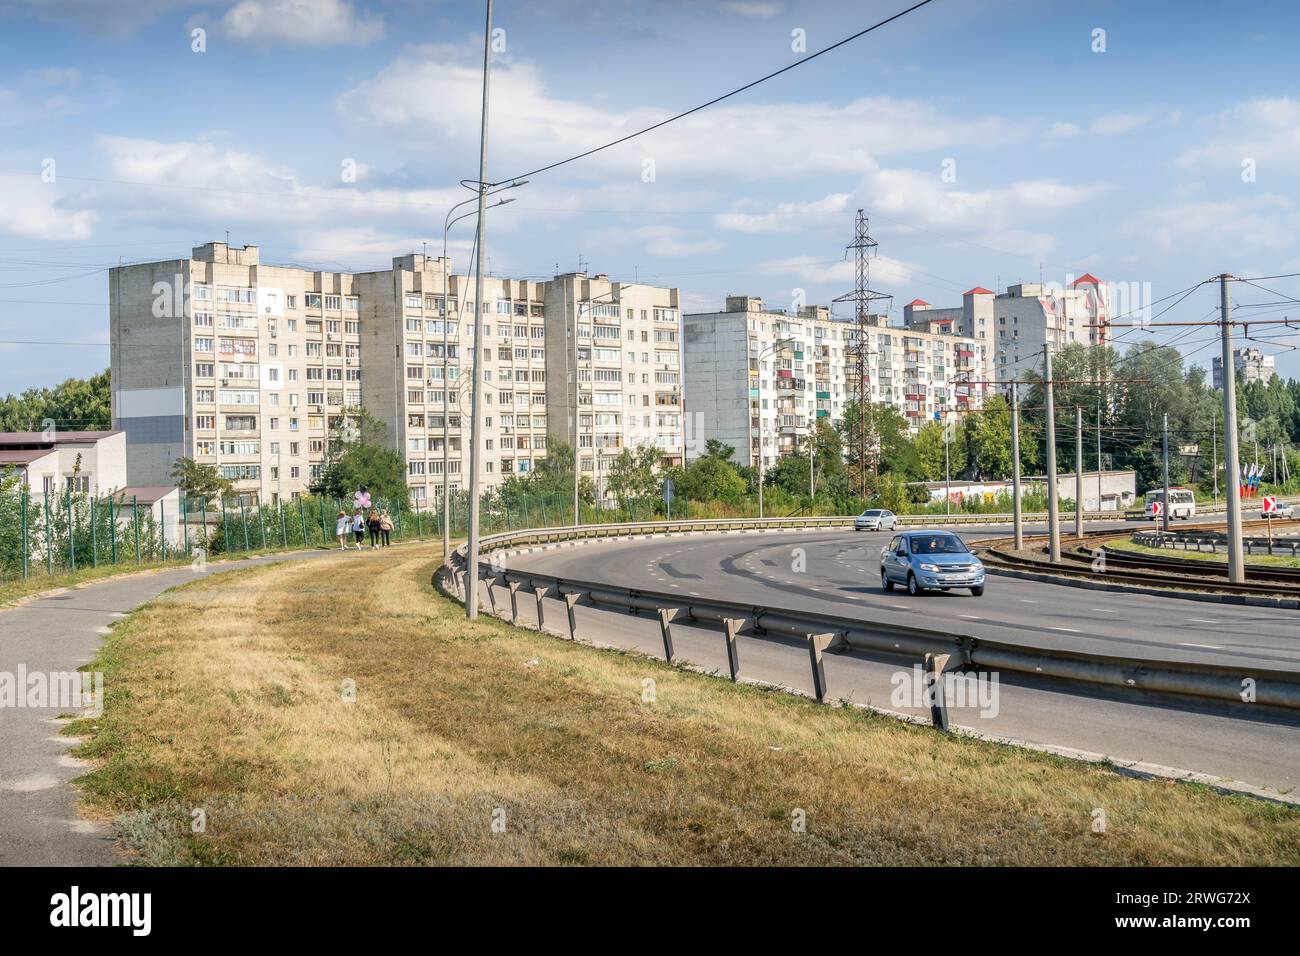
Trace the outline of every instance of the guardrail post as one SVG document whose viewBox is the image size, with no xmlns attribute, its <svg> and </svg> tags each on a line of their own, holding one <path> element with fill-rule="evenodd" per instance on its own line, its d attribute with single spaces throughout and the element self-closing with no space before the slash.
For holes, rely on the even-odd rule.
<svg viewBox="0 0 1300 956">
<path fill-rule="evenodd" d="M 506 581 L 510 592 L 511 610 L 511 623 L 515 625 L 518 621 L 518 610 L 517 593 L 520 587 L 520 582 L 516 581 Z"/>
<path fill-rule="evenodd" d="M 826 633 L 822 634 L 808 633 L 807 638 L 813 679 L 814 693 L 818 702 L 824 702 L 827 693 L 823 657 L 823 651 L 835 637 L 835 633 Z"/>
<path fill-rule="evenodd" d="M 926 653 L 924 658 L 925 688 L 930 710 L 933 727 L 947 733 L 949 726 L 945 688 L 942 675 L 950 657 L 949 654 Z"/>
<path fill-rule="evenodd" d="M 736 638 L 739 630 L 745 623 L 744 619 L 729 618 L 724 620 L 724 627 L 727 657 L 731 680 L 735 683 L 738 679 L 739 671 L 738 651 Z"/>
<path fill-rule="evenodd" d="M 497 580 L 495 576 L 489 575 L 481 579 L 486 591 L 486 595 L 491 609 L 491 613 L 495 616 L 498 612 L 497 604 L 495 598 L 493 585 Z"/>
<path fill-rule="evenodd" d="M 536 606 L 537 624 L 539 632 L 544 631 L 544 615 L 543 600 L 549 590 L 547 587 L 534 584 L 533 589 L 536 602 Z"/>
<path fill-rule="evenodd" d="M 570 639 L 576 641 L 577 637 L 576 630 L 577 626 L 576 617 L 576 606 L 581 597 L 581 593 L 566 593 L 564 596 L 567 612 Z"/>
<path fill-rule="evenodd" d="M 666 661 L 671 664 L 674 656 L 674 651 L 671 633 L 671 623 L 678 611 L 677 609 L 659 608 L 658 613 Z"/>
</svg>

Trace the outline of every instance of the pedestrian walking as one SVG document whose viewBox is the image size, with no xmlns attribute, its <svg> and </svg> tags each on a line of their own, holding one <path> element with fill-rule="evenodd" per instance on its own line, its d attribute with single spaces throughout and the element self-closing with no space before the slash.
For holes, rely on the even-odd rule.
<svg viewBox="0 0 1300 956">
<path fill-rule="evenodd" d="M 366 527 L 365 517 L 361 509 L 357 508 L 352 518 L 352 527 L 355 537 L 356 546 L 358 550 L 362 550 Z"/>
<path fill-rule="evenodd" d="M 340 509 L 336 521 L 336 533 L 342 550 L 347 550 L 347 543 L 351 529 L 351 521 L 346 512 Z"/>
<path fill-rule="evenodd" d="M 379 523 L 383 546 L 386 547 L 390 546 L 390 534 L 394 527 L 392 519 L 387 509 L 382 509 L 379 518 Z"/>
<path fill-rule="evenodd" d="M 370 546 L 373 551 L 378 547 L 380 536 L 380 516 L 378 510 L 372 509 L 367 519 L 367 528 L 369 532 L 370 542 Z"/>
</svg>

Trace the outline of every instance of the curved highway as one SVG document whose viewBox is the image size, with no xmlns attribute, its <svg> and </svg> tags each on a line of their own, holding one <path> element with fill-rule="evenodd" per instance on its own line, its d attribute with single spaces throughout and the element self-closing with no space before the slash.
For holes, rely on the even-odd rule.
<svg viewBox="0 0 1300 956">
<path fill-rule="evenodd" d="M 684 598 L 713 598 L 925 627 L 1051 648 L 1068 648 L 1137 659 L 1175 659 L 1293 671 L 1300 670 L 1300 615 L 1296 611 L 1089 589 L 990 575 L 985 594 L 977 599 L 964 590 L 910 597 L 904 590 L 882 591 L 879 580 L 879 552 L 892 535 L 836 529 L 702 534 L 600 542 L 510 555 L 509 566 L 595 583 L 681 593 Z M 1104 689 L 1087 690 L 1022 675 L 1002 675 L 1000 713 L 953 713 L 953 721 L 987 734 L 1104 755 L 1114 759 L 1202 772 L 1287 793 L 1300 787 L 1300 717 L 1230 704 L 1185 701 Z M 919 708 L 890 707 L 892 680 L 913 661 L 857 652 L 826 657 L 830 697 L 870 702 L 891 709 L 923 713 Z M 741 675 L 805 689 L 810 685 L 806 651 L 778 639 L 742 639 Z M 584 606 L 579 621 L 598 622 L 601 640 L 662 656 L 656 621 Z M 679 656 L 709 668 L 726 669 L 718 632 L 673 625 Z M 990 526 L 978 530 L 954 529 L 969 540 L 1008 534 L 1009 528 Z M 535 620 L 531 601 L 520 601 L 521 618 Z"/>
</svg>

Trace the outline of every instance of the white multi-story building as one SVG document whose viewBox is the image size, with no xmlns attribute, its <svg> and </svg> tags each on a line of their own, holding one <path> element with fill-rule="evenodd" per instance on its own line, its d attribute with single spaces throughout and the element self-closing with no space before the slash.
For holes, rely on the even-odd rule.
<svg viewBox="0 0 1300 956">
<path fill-rule="evenodd" d="M 549 434 L 577 444 L 582 469 L 597 479 L 623 447 L 655 445 L 665 466 L 682 461 L 680 328 L 676 290 L 571 274 L 546 282 L 485 276 L 483 303 L 474 303 L 474 278 L 450 273 L 448 260 L 413 254 L 394 258 L 392 269 L 352 275 L 262 264 L 257 247 L 210 243 L 195 249 L 190 259 L 124 266 L 109 271 L 114 423 L 126 432 L 129 475 L 133 484 L 166 484 L 174 459 L 185 456 L 217 466 L 243 496 L 271 501 L 305 492 L 322 471 L 330 429 L 340 424 L 343 408 L 361 405 L 386 426 L 387 441 L 404 455 L 412 500 L 429 501 L 442 495 L 444 464 L 451 489 L 468 488 L 470 387 L 476 320 L 484 327 L 481 486 L 492 487 L 508 476 L 527 474 L 546 454 Z M 572 417 L 573 329 L 577 326 L 578 415 Z"/>
<path fill-rule="evenodd" d="M 796 449 L 819 418 L 837 423 L 852 396 L 853 350 L 858 330 L 852 321 L 832 317 L 825 307 L 807 306 L 794 315 L 765 308 L 760 297 L 728 296 L 724 312 L 689 314 L 683 319 L 690 440 L 687 445 L 689 457 L 700 456 L 709 437 L 736 447 L 739 461 L 757 464 L 761 446 L 765 466 Z M 950 332 L 891 327 L 884 316 L 870 316 L 866 334 L 868 394 L 871 402 L 895 406 L 915 431 L 926 421 L 951 420 L 965 410 L 982 407 L 986 387 L 962 382 L 987 378 L 985 349 L 977 340 Z"/>
<path fill-rule="evenodd" d="M 1260 349 L 1253 347 L 1242 347 L 1233 350 L 1233 358 L 1236 380 L 1243 384 L 1253 381 L 1259 381 L 1266 384 L 1276 375 L 1275 356 L 1263 354 Z M 1215 356 L 1212 361 L 1212 382 L 1215 389 L 1223 389 L 1223 370 L 1221 357 Z"/>
<path fill-rule="evenodd" d="M 937 331 L 949 326 L 958 335 L 970 337 L 985 346 L 993 376 L 999 382 L 1025 378 L 1026 373 L 1041 371 L 1044 347 L 1050 345 L 1054 354 L 1069 343 L 1106 344 L 1107 329 L 1096 327 L 1112 318 L 1109 289 L 1105 283 L 1088 273 L 1063 286 L 1040 283 L 1023 283 L 1009 287 L 1002 295 L 978 286 L 964 293 L 962 307 L 936 308 L 918 298 L 904 307 L 905 324 L 911 328 L 925 328 Z"/>
</svg>

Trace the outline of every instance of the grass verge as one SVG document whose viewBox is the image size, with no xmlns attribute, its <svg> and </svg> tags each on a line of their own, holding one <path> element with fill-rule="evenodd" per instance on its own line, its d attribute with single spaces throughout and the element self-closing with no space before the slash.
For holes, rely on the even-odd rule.
<svg viewBox="0 0 1300 956">
<path fill-rule="evenodd" d="M 1096 767 L 986 742 L 954 738 L 852 708 L 841 708 L 674 669 L 648 658 L 576 645 L 488 619 L 468 624 L 458 606 L 432 591 L 427 549 L 404 549 L 233 571 L 170 591 L 117 625 L 91 668 L 105 672 L 107 699 L 102 718 L 71 724 L 66 732 L 88 737 L 77 753 L 99 763 L 80 780 L 89 813 L 111 819 L 131 858 L 142 864 L 894 864 L 902 865 L 1279 864 L 1300 862 L 1300 811 L 1166 781 L 1138 781 Z M 646 679 L 654 680 L 655 703 L 642 702 Z M 1105 812 L 1105 833 L 1092 831 L 1097 809 Z M 344 681 L 355 682 L 355 700 L 345 700 Z"/>
<path fill-rule="evenodd" d="M 1186 559 L 1211 563 L 1226 564 L 1227 556 L 1225 551 L 1219 550 L 1216 554 L 1206 551 L 1198 552 L 1194 550 L 1186 551 L 1179 549 L 1158 548 L 1135 544 L 1128 535 L 1108 540 L 1105 544 L 1117 550 L 1122 550 L 1136 554 Z M 1262 553 L 1248 554 L 1244 556 L 1248 566 L 1273 567 L 1300 567 L 1300 557 L 1292 558 L 1289 553 L 1289 538 L 1286 547 L 1288 552 L 1285 556 L 1279 554 L 1269 555 Z"/>
</svg>

